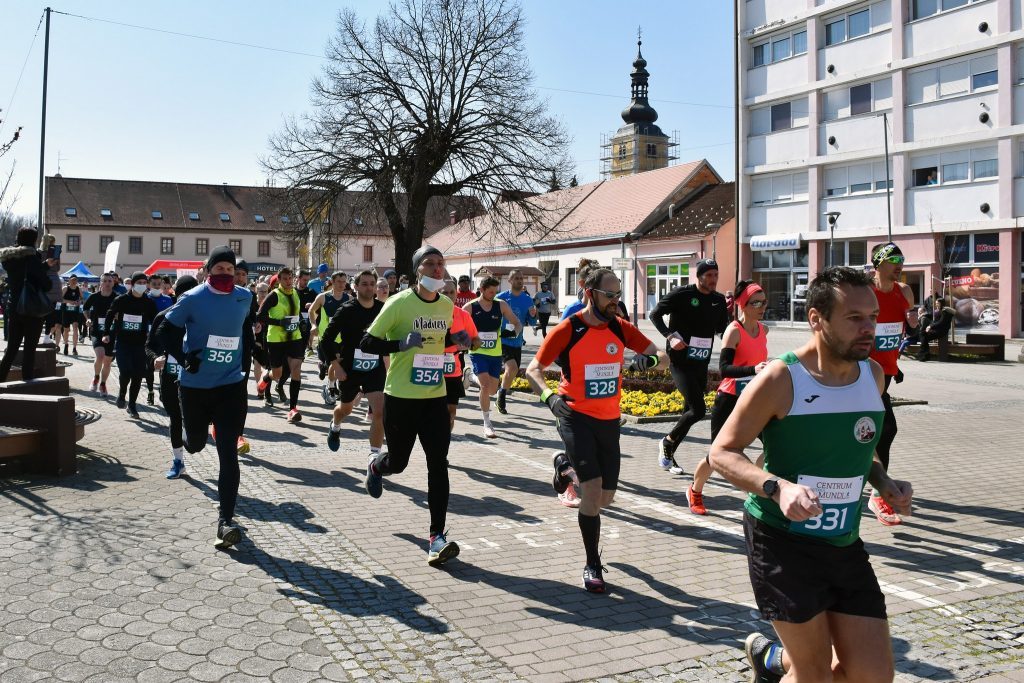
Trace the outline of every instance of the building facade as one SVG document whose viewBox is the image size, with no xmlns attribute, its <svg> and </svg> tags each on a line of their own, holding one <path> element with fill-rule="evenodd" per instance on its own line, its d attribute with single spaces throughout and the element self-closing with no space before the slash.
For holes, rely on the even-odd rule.
<svg viewBox="0 0 1024 683">
<path fill-rule="evenodd" d="M 813 274 L 830 263 L 864 266 L 872 247 L 892 237 L 907 257 L 903 275 L 919 301 L 934 294 L 950 294 L 956 303 L 958 328 L 1021 335 L 1024 202 L 1024 31 L 1021 0 L 737 0 L 738 202 L 740 272 L 761 282 L 768 294 L 771 319 L 803 320 L 802 293 Z"/>
</svg>

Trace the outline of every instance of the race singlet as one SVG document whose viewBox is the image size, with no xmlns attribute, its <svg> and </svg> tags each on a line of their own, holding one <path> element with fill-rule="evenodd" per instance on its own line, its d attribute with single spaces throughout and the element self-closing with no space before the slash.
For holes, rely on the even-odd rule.
<svg viewBox="0 0 1024 683">
<path fill-rule="evenodd" d="M 712 338 L 693 337 L 690 338 L 687 348 L 687 358 L 692 360 L 705 361 L 709 361 L 711 356 L 712 342 Z"/>
<path fill-rule="evenodd" d="M 443 378 L 444 354 L 415 354 L 411 371 L 411 376 L 410 380 L 412 384 L 423 386 L 436 386 L 441 384 Z"/>
<path fill-rule="evenodd" d="M 142 323 L 142 316 L 138 315 L 124 314 L 122 317 L 122 328 L 126 331 L 141 331 Z"/>
<path fill-rule="evenodd" d="M 357 348 L 354 351 L 352 370 L 358 372 L 366 372 L 377 368 L 380 362 L 380 356 L 375 354 L 368 354 Z"/>
<path fill-rule="evenodd" d="M 845 535 L 851 531 L 863 486 L 863 477 L 837 478 L 820 477 L 808 475 L 799 475 L 798 483 L 817 492 L 823 512 L 817 516 L 802 522 L 791 522 L 790 531 L 809 535 L 827 537 Z"/>
<path fill-rule="evenodd" d="M 585 364 L 585 398 L 603 398 L 615 396 L 618 390 L 618 383 L 621 367 L 620 363 L 610 363 L 606 364 Z"/>
<path fill-rule="evenodd" d="M 903 326 L 903 322 L 893 322 L 891 323 L 879 323 L 876 325 L 875 338 L 875 349 L 879 351 L 890 351 L 898 349 L 902 336 Z"/>
<path fill-rule="evenodd" d="M 206 355 L 205 359 L 211 363 L 220 364 L 230 364 L 234 362 L 239 347 L 240 337 L 228 337 L 213 335 L 209 335 L 207 342 Z"/>
</svg>

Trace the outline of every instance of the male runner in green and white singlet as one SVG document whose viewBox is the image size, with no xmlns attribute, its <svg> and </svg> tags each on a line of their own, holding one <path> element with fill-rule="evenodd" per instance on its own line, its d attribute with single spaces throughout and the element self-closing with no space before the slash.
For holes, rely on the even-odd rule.
<svg viewBox="0 0 1024 683">
<path fill-rule="evenodd" d="M 771 621 L 782 645 L 754 632 L 746 641 L 747 656 L 753 669 L 751 681 L 820 681 L 872 683 L 893 681 L 894 664 L 884 598 L 859 535 L 863 486 L 869 482 L 892 507 L 902 514 L 910 513 L 912 494 L 910 483 L 890 480 L 875 451 L 885 412 L 881 397 L 884 386 L 883 369 L 870 358 L 879 308 L 869 275 L 849 267 L 833 267 L 818 274 L 807 291 L 808 322 L 814 335 L 806 345 L 772 363 L 748 385 L 711 448 L 711 465 L 734 485 L 748 492 L 744 525 L 752 589 L 763 617 Z M 764 446 L 764 467 L 759 469 L 743 452 L 760 433 Z"/>
</svg>

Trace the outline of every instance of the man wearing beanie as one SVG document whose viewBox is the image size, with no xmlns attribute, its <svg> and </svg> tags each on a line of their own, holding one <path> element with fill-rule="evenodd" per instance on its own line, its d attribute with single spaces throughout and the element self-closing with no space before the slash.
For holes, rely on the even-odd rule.
<svg viewBox="0 0 1024 683">
<path fill-rule="evenodd" d="M 900 282 L 904 261 L 903 253 L 894 242 L 874 246 L 871 259 L 874 270 L 874 291 L 879 307 L 874 344 L 870 357 L 881 365 L 885 376 L 885 389 L 882 395 L 885 412 L 880 435 L 876 450 L 884 469 L 888 470 L 891 446 L 897 433 L 897 425 L 888 390 L 893 379 L 899 377 L 898 359 L 900 342 L 907 311 L 914 306 L 913 292 L 907 284 Z M 881 524 L 888 526 L 898 525 L 903 520 L 879 494 L 877 490 L 873 490 L 868 505 Z"/>
<path fill-rule="evenodd" d="M 102 343 L 114 345 L 114 355 L 119 371 L 119 392 L 116 404 L 119 409 L 125 409 L 132 418 L 139 419 L 136 403 L 143 379 L 147 371 L 147 360 L 145 352 L 145 344 L 149 329 L 157 313 L 156 305 L 151 297 L 146 295 L 149 289 L 148 278 L 144 272 L 139 271 L 132 274 L 128 292 L 116 298 L 108 310 Z"/>
<path fill-rule="evenodd" d="M 207 275 L 204 284 L 184 293 L 167 313 L 157 332 L 157 341 L 169 358 L 175 358 L 180 366 L 180 399 L 185 436 L 184 447 L 190 453 L 197 453 L 205 447 L 211 422 L 219 461 L 218 492 L 220 507 L 217 529 L 217 548 L 225 549 L 241 541 L 242 533 L 233 520 L 240 478 L 237 449 L 247 410 L 246 378 L 253 345 L 253 330 L 250 312 L 252 294 L 248 289 L 234 285 L 235 254 L 225 245 L 212 250 L 205 267 Z"/>
<path fill-rule="evenodd" d="M 375 455 L 368 463 L 365 484 L 367 492 L 376 499 L 383 495 L 383 476 L 399 474 L 405 470 L 417 437 L 425 453 L 428 473 L 427 496 L 430 519 L 427 563 L 432 566 L 439 566 L 459 555 L 459 545 L 446 539 L 445 526 L 449 494 L 448 455 L 451 433 L 444 376 L 446 363 L 445 348 L 453 344 L 460 350 L 467 350 L 470 342 L 468 332 L 450 333 L 453 320 L 453 301 L 439 293 L 444 286 L 445 262 L 440 250 L 425 244 L 414 253 L 411 265 L 416 282 L 414 286 L 390 296 L 360 342 L 360 350 L 367 354 L 390 354 L 391 360 L 384 386 L 384 429 L 389 451 Z"/>
<path fill-rule="evenodd" d="M 717 292 L 719 268 L 714 259 L 702 259 L 696 266 L 696 283 L 676 288 L 667 293 L 650 313 L 650 319 L 661 334 L 666 337 L 671 376 L 684 399 L 684 411 L 670 433 L 660 441 L 658 461 L 662 468 L 681 475 L 683 470 L 676 462 L 674 454 L 691 427 L 702 419 L 707 411 L 704 401 L 714 336 L 723 334 L 730 320 L 724 296 Z M 664 318 L 667 314 L 669 318 L 667 325 Z"/>
</svg>

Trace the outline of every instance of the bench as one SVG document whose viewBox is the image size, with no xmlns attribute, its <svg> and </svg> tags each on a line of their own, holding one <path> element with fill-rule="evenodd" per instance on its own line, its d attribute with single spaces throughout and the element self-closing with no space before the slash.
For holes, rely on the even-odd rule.
<svg viewBox="0 0 1024 683">
<path fill-rule="evenodd" d="M 990 358 L 996 360 L 1003 360 L 1005 356 L 1005 340 L 999 335 L 1000 343 L 982 343 L 972 340 L 973 334 L 967 334 L 967 342 L 951 342 L 946 338 L 942 338 L 932 341 L 930 346 L 937 351 L 938 360 L 944 362 L 949 360 L 950 355 L 968 354 Z M 919 353 L 923 350 L 921 345 L 915 344 L 906 347 L 904 353 L 912 355 Z M 995 335 L 976 335 L 986 339 Z"/>
<path fill-rule="evenodd" d="M 42 377 L 27 381 L 11 381 L 0 383 L 0 395 L 8 394 L 31 395 L 69 396 L 70 390 L 70 384 L 68 378 L 51 376 L 52 377 Z"/>
<path fill-rule="evenodd" d="M 35 354 L 35 365 L 34 372 L 37 377 L 41 377 L 64 376 L 64 369 L 58 364 L 56 348 L 52 347 L 37 347 Z M 14 363 L 8 376 L 8 380 L 12 381 L 21 380 L 21 365 L 24 352 L 24 349 L 19 349 L 15 356 Z"/>
<path fill-rule="evenodd" d="M 38 395 L 11 393 L 0 394 L 0 459 L 22 458 L 28 471 L 53 476 L 65 476 L 76 472 L 75 446 L 78 429 L 76 424 L 75 399 L 68 396 Z"/>
</svg>

